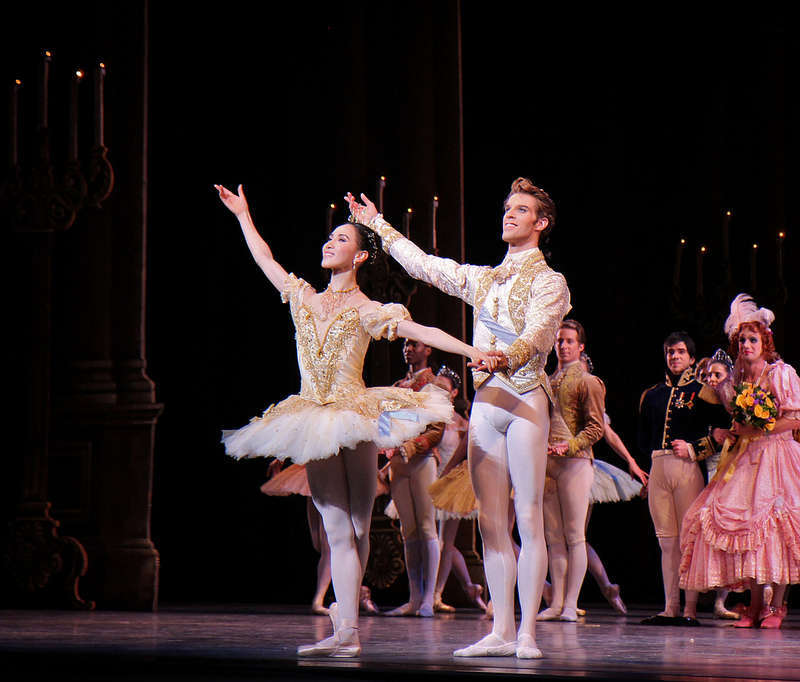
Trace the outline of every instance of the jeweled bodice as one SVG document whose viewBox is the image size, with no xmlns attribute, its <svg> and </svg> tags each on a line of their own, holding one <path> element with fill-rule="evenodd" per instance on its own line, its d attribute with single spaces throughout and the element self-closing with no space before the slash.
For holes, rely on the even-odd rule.
<svg viewBox="0 0 800 682">
<path fill-rule="evenodd" d="M 405 308 L 398 304 L 385 304 L 362 315 L 356 307 L 344 308 L 337 313 L 324 331 L 320 331 L 317 313 L 302 300 L 310 288 L 306 282 L 290 274 L 281 297 L 290 303 L 292 317 L 296 330 L 296 341 L 298 361 L 301 377 L 300 395 L 319 404 L 326 404 L 345 400 L 355 392 L 363 392 L 365 388 L 362 374 L 365 355 L 371 339 L 387 338 L 394 340 L 398 321 L 410 317 Z"/>
</svg>

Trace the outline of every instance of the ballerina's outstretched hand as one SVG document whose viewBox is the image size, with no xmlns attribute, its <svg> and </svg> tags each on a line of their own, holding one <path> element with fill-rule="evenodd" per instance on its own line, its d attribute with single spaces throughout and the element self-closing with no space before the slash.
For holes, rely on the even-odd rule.
<svg viewBox="0 0 800 682">
<path fill-rule="evenodd" d="M 350 208 L 351 215 L 356 222 L 366 225 L 378 214 L 377 206 L 363 193 L 360 194 L 361 198 L 364 203 L 360 204 L 352 193 L 348 192 L 344 197 Z"/>
<path fill-rule="evenodd" d="M 242 184 L 238 184 L 237 193 L 232 192 L 222 185 L 215 184 L 214 186 L 217 191 L 222 202 L 234 215 L 238 216 L 249 211 L 249 207 L 247 202 Z"/>
</svg>

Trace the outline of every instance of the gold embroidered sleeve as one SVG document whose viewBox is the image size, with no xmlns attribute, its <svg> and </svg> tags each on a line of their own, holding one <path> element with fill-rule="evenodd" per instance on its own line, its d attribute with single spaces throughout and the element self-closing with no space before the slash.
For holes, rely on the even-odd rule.
<svg viewBox="0 0 800 682">
<path fill-rule="evenodd" d="M 300 303 L 304 290 L 308 285 L 303 279 L 296 277 L 293 273 L 289 273 L 285 279 L 284 286 L 281 292 L 281 301 L 284 303 L 289 303 L 293 309 Z"/>
<path fill-rule="evenodd" d="M 380 306 L 362 316 L 362 325 L 367 332 L 376 340 L 383 338 L 393 341 L 397 338 L 397 329 L 398 323 L 402 320 L 410 319 L 410 315 L 407 309 L 403 305 L 394 303 L 388 303 Z"/>
<path fill-rule="evenodd" d="M 384 248 L 406 271 L 412 277 L 432 285 L 449 295 L 462 299 L 470 305 L 474 304 L 476 286 L 481 274 L 490 269 L 486 267 L 460 264 L 453 260 L 427 254 L 410 240 L 399 233 L 379 215 L 371 220 L 368 226 L 382 238 Z"/>
<path fill-rule="evenodd" d="M 424 432 L 415 438 L 405 442 L 401 447 L 406 458 L 409 462 L 415 457 L 425 453 L 430 450 L 440 442 L 444 434 L 445 426 L 445 422 L 438 422 L 428 426 Z"/>
<path fill-rule="evenodd" d="M 571 308 L 569 290 L 564 277 L 558 272 L 541 273 L 534 281 L 528 308 L 525 315 L 525 325 L 517 340 L 505 351 L 509 361 L 509 372 L 513 373 L 521 366 L 525 365 L 534 354 L 547 354 L 552 350 L 557 332 L 563 318 Z"/>
<path fill-rule="evenodd" d="M 582 383 L 578 390 L 577 398 L 580 402 L 580 411 L 582 415 L 583 428 L 572 438 L 568 442 L 568 454 L 573 455 L 589 448 L 604 436 L 605 388 L 601 380 L 593 375 L 586 374 Z"/>
</svg>

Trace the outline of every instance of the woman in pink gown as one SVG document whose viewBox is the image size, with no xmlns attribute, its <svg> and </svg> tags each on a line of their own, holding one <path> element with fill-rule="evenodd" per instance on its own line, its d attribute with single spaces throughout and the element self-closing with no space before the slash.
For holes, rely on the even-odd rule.
<svg viewBox="0 0 800 682">
<path fill-rule="evenodd" d="M 786 585 L 800 582 L 800 444 L 793 437 L 793 430 L 800 428 L 800 381 L 795 369 L 781 360 L 775 351 L 770 325 L 775 318 L 771 311 L 757 307 L 748 296 L 741 294 L 733 301 L 725 330 L 731 339 L 731 355 L 736 358 L 733 385 L 745 383 L 760 387 L 770 393 L 778 410 L 777 419 L 769 431 L 736 422 L 732 426 L 728 452 L 723 455 L 715 477 L 691 506 L 684 519 L 681 535 L 682 558 L 679 583 L 682 589 L 704 591 L 716 588 L 750 588 L 751 608 L 735 626 L 742 627 L 779 627 L 783 616 L 781 599 Z M 764 585 L 773 586 L 773 604 L 762 604 Z"/>
</svg>

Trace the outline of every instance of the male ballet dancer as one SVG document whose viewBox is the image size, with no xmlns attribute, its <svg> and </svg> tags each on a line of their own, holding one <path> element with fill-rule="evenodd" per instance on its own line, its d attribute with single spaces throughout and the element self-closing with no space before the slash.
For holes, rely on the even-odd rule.
<svg viewBox="0 0 800 682">
<path fill-rule="evenodd" d="M 479 367 L 472 370 L 476 392 L 470 419 L 468 461 L 479 509 L 479 524 L 484 546 L 484 565 L 494 609 L 493 631 L 476 643 L 454 652 L 455 656 L 511 656 L 534 659 L 543 656 L 535 641 L 535 621 L 547 567 L 542 511 L 543 490 L 547 457 L 550 389 L 544 367 L 562 319 L 571 306 L 565 277 L 549 268 L 538 246 L 555 224 L 555 206 L 548 194 L 523 177 L 514 181 L 504 203 L 502 238 L 508 245 L 508 253 L 498 267 L 468 265 L 426 254 L 388 224 L 363 193 L 363 206 L 350 194 L 346 196 L 354 219 L 372 228 L 383 239 L 383 247 L 409 274 L 467 302 L 474 307 L 473 345 L 501 358 L 500 367 L 491 375 Z M 516 564 L 508 522 L 511 488 L 522 547 Z M 515 633 L 514 590 L 517 579 L 522 613 L 519 631 Z"/>
<path fill-rule="evenodd" d="M 588 559 L 585 532 L 590 501 L 590 494 L 594 478 L 592 446 L 604 436 L 605 387 L 599 379 L 585 370 L 581 361 L 581 352 L 585 349 L 586 337 L 583 326 L 574 319 L 562 321 L 556 340 L 558 367 L 550 379 L 556 403 L 551 430 L 547 467 L 547 482 L 544 495 L 544 521 L 552 588 L 550 606 L 538 614 L 537 620 L 558 620 L 574 622 L 578 619 L 577 602 L 586 571 Z M 556 432 L 556 424 L 563 427 Z"/>
</svg>

